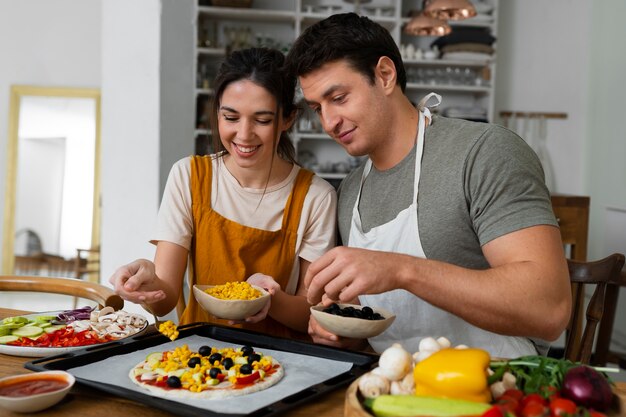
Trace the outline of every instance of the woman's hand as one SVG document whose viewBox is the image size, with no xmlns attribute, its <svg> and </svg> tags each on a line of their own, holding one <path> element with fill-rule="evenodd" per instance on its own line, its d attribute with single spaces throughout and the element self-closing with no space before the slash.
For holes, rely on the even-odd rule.
<svg viewBox="0 0 626 417">
<path fill-rule="evenodd" d="M 155 272 L 155 266 L 153 262 L 145 259 L 140 259 L 132 262 L 117 269 L 113 275 L 109 278 L 109 282 L 113 285 L 115 292 L 124 299 L 136 303 L 140 304 L 144 303 L 151 304 L 165 299 L 166 295 L 161 286 L 158 278 Z"/>
<path fill-rule="evenodd" d="M 336 347 L 355 350 L 364 350 L 367 346 L 367 339 L 357 339 L 341 337 L 334 334 L 322 328 L 313 315 L 311 315 L 309 319 L 308 333 L 312 338 L 314 343 Z"/>
<path fill-rule="evenodd" d="M 252 285 L 263 288 L 272 296 L 281 290 L 281 286 L 270 276 L 260 273 L 255 273 L 248 278 L 247 282 Z M 271 297 L 263 309 L 256 314 L 247 318 L 243 321 L 229 321 L 229 325 L 244 323 L 258 323 L 266 318 L 271 307 Z"/>
<path fill-rule="evenodd" d="M 276 294 L 276 292 L 281 290 L 281 286 L 270 276 L 260 273 L 255 273 L 248 278 L 247 281 L 249 284 L 257 286 L 263 288 L 269 292 L 272 296 Z"/>
</svg>

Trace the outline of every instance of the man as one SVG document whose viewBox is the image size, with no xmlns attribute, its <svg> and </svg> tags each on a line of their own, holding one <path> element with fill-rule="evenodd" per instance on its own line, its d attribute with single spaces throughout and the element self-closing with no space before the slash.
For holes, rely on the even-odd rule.
<svg viewBox="0 0 626 417">
<path fill-rule="evenodd" d="M 368 342 L 379 353 L 394 342 L 400 342 L 410 351 L 416 351 L 419 341 L 426 336 L 445 336 L 455 343 L 487 349 L 493 356 L 510 357 L 536 353 L 545 340 L 554 340 L 563 332 L 569 318 L 571 303 L 567 265 L 539 160 L 521 138 L 500 126 L 431 116 L 425 98 L 416 109 L 404 93 L 406 76 L 397 46 L 386 29 L 366 18 L 349 13 L 332 16 L 306 29 L 288 54 L 287 65 L 299 78 L 305 101 L 319 116 L 324 130 L 353 156 L 368 155 L 368 161 L 345 178 L 339 190 L 338 221 L 343 247 L 336 247 L 311 264 L 305 278 L 310 303 L 350 302 L 358 298 L 361 304 L 383 307 L 398 315 L 392 327 Z M 322 329 L 312 317 L 308 330 L 317 343 L 363 349 L 364 341 L 342 339 Z"/>
</svg>

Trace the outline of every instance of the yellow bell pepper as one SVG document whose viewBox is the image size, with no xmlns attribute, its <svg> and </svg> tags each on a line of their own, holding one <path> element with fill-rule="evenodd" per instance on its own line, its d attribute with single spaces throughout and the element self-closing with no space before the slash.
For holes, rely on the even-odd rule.
<svg viewBox="0 0 626 417">
<path fill-rule="evenodd" d="M 424 396 L 461 399 L 478 402 L 491 402 L 491 395 L 487 381 L 490 356 L 488 352 L 480 349 L 458 349 L 448 348 L 436 352 L 424 360 L 416 364 L 413 375 L 415 383 L 415 395 Z"/>
</svg>

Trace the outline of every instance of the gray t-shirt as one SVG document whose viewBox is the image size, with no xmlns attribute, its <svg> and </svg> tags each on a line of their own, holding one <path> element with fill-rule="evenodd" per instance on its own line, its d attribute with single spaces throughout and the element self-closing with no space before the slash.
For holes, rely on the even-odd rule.
<svg viewBox="0 0 626 417">
<path fill-rule="evenodd" d="M 426 130 L 418 199 L 418 222 L 421 241 L 426 257 L 473 269 L 485 269 L 489 267 L 480 247 L 497 237 L 531 226 L 544 224 L 557 226 L 541 165 L 535 153 L 519 136 L 501 126 L 435 116 Z M 373 166 L 364 183 L 359 210 L 364 231 L 388 222 L 396 217 L 399 212 L 410 205 L 413 193 L 415 153 L 413 149 L 396 167 L 380 172 Z M 363 170 L 362 165 L 346 177 L 339 188 L 338 212 L 338 226 L 343 244 L 348 245 L 351 218 Z"/>
<path fill-rule="evenodd" d="M 544 224 L 557 226 L 540 163 L 536 155 L 520 137 L 500 126 L 435 116 L 430 126 L 426 129 L 418 198 L 418 221 L 420 240 L 426 257 L 473 269 L 487 269 L 489 265 L 482 252 L 481 246 L 498 237 L 527 227 Z M 427 336 L 446 336 L 456 344 L 462 343 L 486 349 L 496 357 L 515 357 L 535 353 L 535 347 L 544 354 L 548 345 L 544 341 L 498 335 L 478 328 L 416 298 L 413 310 L 407 305 L 398 314 L 417 315 L 410 327 L 399 331 L 392 329 L 406 347 L 415 350 L 421 338 Z M 367 231 L 390 221 L 411 204 L 414 180 L 415 155 L 414 148 L 398 165 L 385 171 L 372 169 L 364 182 L 359 209 L 363 230 Z M 339 188 L 338 221 L 340 235 L 344 244 L 348 246 L 352 214 L 363 170 L 363 165 L 346 177 Z M 436 330 L 442 334 L 427 334 Z"/>
</svg>

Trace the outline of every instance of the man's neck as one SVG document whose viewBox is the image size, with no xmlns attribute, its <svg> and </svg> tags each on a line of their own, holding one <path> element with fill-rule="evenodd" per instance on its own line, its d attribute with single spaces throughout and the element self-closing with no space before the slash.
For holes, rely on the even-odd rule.
<svg viewBox="0 0 626 417">
<path fill-rule="evenodd" d="M 414 147 L 418 129 L 419 112 L 406 97 L 403 93 L 401 98 L 398 102 L 398 108 L 389 113 L 395 115 L 390 124 L 392 127 L 389 132 L 387 140 L 383 141 L 379 147 L 373 152 L 369 156 L 375 168 L 380 171 L 385 171 L 395 166 L 403 160 Z"/>
</svg>

